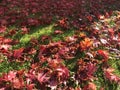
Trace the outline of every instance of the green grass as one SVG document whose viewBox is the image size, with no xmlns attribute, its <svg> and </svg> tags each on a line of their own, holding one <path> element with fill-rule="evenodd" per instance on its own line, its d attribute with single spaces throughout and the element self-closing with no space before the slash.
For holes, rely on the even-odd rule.
<svg viewBox="0 0 120 90">
<path fill-rule="evenodd" d="M 42 27 L 38 27 L 31 31 L 30 34 L 26 34 L 20 39 L 20 43 L 28 43 L 32 37 L 33 39 L 34 37 L 38 39 L 40 36 L 44 35 L 48 35 L 53 32 L 53 25 L 48 25 L 50 26 Z"/>
<path fill-rule="evenodd" d="M 13 48 L 14 49 L 22 47 L 26 47 L 27 43 L 28 45 L 31 38 L 41 39 L 39 38 L 43 35 L 49 35 L 51 36 L 53 41 L 55 41 L 64 40 L 65 38 L 65 37 L 69 36 L 73 36 L 75 34 L 75 30 L 74 29 L 62 31 L 65 33 L 61 34 L 55 35 L 53 33 L 55 29 L 54 26 L 54 24 L 50 24 L 52 25 L 45 26 L 41 26 L 34 28 L 32 28 L 28 34 L 22 35 L 21 34 L 19 30 L 18 31 L 16 35 L 10 37 L 13 39 L 17 39 L 21 42 L 17 45 L 14 45 Z M 30 64 L 30 62 L 26 62 L 23 64 L 22 64 L 18 62 L 10 62 L 6 60 L 8 59 L 4 58 L 4 60 L 5 61 L 0 63 L 0 76 L 1 74 L 1 73 L 10 71 L 11 70 L 17 70 L 29 68 Z M 116 84 L 112 84 L 105 80 L 103 74 L 102 70 L 100 69 L 98 69 L 96 73 L 96 74 L 98 78 L 98 79 L 94 81 L 97 86 L 98 90 L 101 88 L 99 87 L 109 87 L 104 90 L 120 90 L 120 84 L 118 87 Z M 111 67 L 115 69 L 114 73 L 119 76 L 120 76 L 120 63 L 118 59 L 114 58 L 113 58 L 108 61 L 110 62 L 108 62 Z M 79 59 L 79 56 L 76 56 L 75 58 L 69 61 L 65 61 L 66 66 L 71 70 L 71 73 L 75 71 L 75 68 L 74 70 L 76 63 L 76 61 Z M 110 27 L 113 27 L 115 24 L 115 22 L 111 20 L 109 23 Z M 83 57 L 84 55 L 83 53 L 80 57 Z M 3 58 L 0 58 L 2 60 Z M 15 28 L 14 26 L 13 28 Z"/>
<path fill-rule="evenodd" d="M 52 25 L 45 26 L 41 26 L 34 28 L 32 28 L 28 34 L 22 35 L 21 36 L 20 30 L 14 37 L 13 35 L 12 39 L 17 39 L 21 42 L 18 44 L 13 46 L 13 49 L 22 47 L 26 47 L 29 43 L 29 42 L 32 38 L 41 39 L 42 34 L 43 35 L 47 35 L 51 36 L 52 40 L 53 41 L 57 41 L 66 39 L 65 38 L 65 37 L 74 35 L 75 31 L 75 30 L 72 29 L 63 31 L 64 33 L 63 34 L 59 34 L 55 35 L 54 32 L 56 29 L 54 28 L 54 24 L 50 24 Z"/>
<path fill-rule="evenodd" d="M 120 61 L 117 59 L 110 59 L 109 62 L 108 62 L 111 67 L 115 69 L 114 74 L 115 72 L 115 74 L 120 76 Z"/>
<path fill-rule="evenodd" d="M 62 31 L 65 33 L 61 34 L 55 35 L 52 36 L 52 40 L 55 41 L 64 40 L 66 38 L 64 37 L 73 36 L 75 32 L 76 31 L 72 29 L 70 30 Z"/>
<path fill-rule="evenodd" d="M 21 42 L 17 45 L 13 46 L 13 48 L 15 48 L 26 47 L 26 46 L 32 38 L 34 38 L 38 39 L 40 36 L 45 35 L 49 35 L 55 30 L 53 28 L 54 24 L 50 24 L 52 25 L 45 26 L 41 26 L 34 28 L 32 28 L 28 34 L 22 35 L 18 32 L 14 37 L 11 38 L 16 39 L 17 39 Z"/>
<path fill-rule="evenodd" d="M 21 42 L 19 44 L 15 45 L 14 45 L 12 49 L 16 49 L 22 47 L 27 47 L 27 45 L 28 45 L 31 38 L 41 39 L 39 38 L 43 35 L 50 35 L 52 36 L 52 40 L 55 41 L 63 40 L 64 38 L 68 36 L 72 36 L 74 34 L 74 30 L 68 30 L 64 31 L 64 34 L 56 35 L 53 34 L 54 30 L 55 30 L 54 25 L 55 24 L 50 24 L 52 25 L 45 26 L 41 26 L 34 28 L 32 28 L 28 34 L 22 35 L 20 30 L 17 31 L 16 35 L 12 36 L 9 36 L 9 38 L 11 38 L 15 40 L 17 39 Z M 30 66 L 30 62 L 29 61 L 22 64 L 18 62 L 10 62 L 4 57 L 5 58 L 0 57 L 0 60 L 4 59 L 4 61 L 0 63 L 0 74 L 2 74 L 2 72 L 9 72 L 11 70 L 18 70 L 28 68 Z M 8 31 L 12 29 L 13 29 L 17 28 L 13 26 L 12 28 L 11 26 L 8 30 Z"/>
<path fill-rule="evenodd" d="M 9 62 L 5 61 L 1 63 L 0 66 L 0 76 L 2 73 L 6 73 L 12 70 L 16 70 L 27 69 L 29 67 L 30 63 L 28 62 L 24 62 L 24 64 L 20 64 L 19 62 Z"/>
<path fill-rule="evenodd" d="M 8 61 L 8 59 L 6 57 L 2 56 L 1 55 L 0 60 L 2 60 L 4 61 L 0 63 L 0 75 L 2 75 L 2 73 L 6 73 L 12 70 L 18 70 L 25 69 L 29 68 L 30 64 L 31 63 L 27 61 L 23 63 L 16 62 L 14 61 L 10 61 L 12 62 Z"/>
</svg>

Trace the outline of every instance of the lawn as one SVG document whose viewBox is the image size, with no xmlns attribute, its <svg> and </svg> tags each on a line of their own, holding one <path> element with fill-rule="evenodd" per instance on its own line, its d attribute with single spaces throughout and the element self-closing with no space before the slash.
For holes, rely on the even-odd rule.
<svg viewBox="0 0 120 90">
<path fill-rule="evenodd" d="M 120 54 L 120 14 L 119 1 L 114 0 L 106 1 L 102 0 L 97 2 L 92 2 L 92 0 L 88 0 L 88 4 L 85 0 L 78 1 L 60 0 L 62 1 L 46 0 L 27 0 L 17 0 L 5 0 L 0 2 L 0 55 L 0 90 L 120 90 Z M 109 5 L 112 3 L 114 5 Z"/>
</svg>

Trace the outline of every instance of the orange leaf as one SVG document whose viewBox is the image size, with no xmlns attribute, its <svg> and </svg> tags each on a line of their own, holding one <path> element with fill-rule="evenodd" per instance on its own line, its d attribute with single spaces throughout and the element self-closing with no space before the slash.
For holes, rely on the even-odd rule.
<svg viewBox="0 0 120 90">
<path fill-rule="evenodd" d="M 83 50 L 85 50 L 92 46 L 93 42 L 91 39 L 87 38 L 85 38 L 83 42 L 82 40 L 80 43 L 80 48 Z"/>
<path fill-rule="evenodd" d="M 91 82 L 82 89 L 84 90 L 97 90 L 96 85 L 93 83 Z"/>
</svg>

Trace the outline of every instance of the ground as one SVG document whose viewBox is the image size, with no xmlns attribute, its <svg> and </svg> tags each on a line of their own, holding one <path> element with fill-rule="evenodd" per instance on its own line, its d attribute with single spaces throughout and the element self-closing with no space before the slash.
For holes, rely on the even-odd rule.
<svg viewBox="0 0 120 90">
<path fill-rule="evenodd" d="M 63 90 L 119 90 L 120 88 L 120 61 L 119 63 L 120 57 L 120 15 L 119 4 L 118 6 L 119 1 L 117 1 L 114 6 L 110 7 L 110 11 L 103 6 L 105 8 L 101 8 L 100 11 L 103 10 L 102 13 L 97 14 L 90 14 L 89 8 L 93 8 L 95 10 L 92 6 L 88 8 L 89 13 L 87 12 L 81 13 L 85 15 L 78 17 L 78 12 L 73 10 L 78 8 L 74 7 L 69 9 L 74 11 L 73 12 L 68 10 L 63 6 L 66 11 L 64 11 L 65 15 L 61 16 L 60 12 L 55 11 L 51 8 L 51 14 L 53 12 L 60 16 L 55 16 L 57 17 L 52 16 L 53 18 L 51 23 L 50 21 L 51 16 L 47 17 L 43 15 L 40 19 L 40 24 L 38 19 L 39 13 L 31 14 L 27 18 L 29 22 L 23 22 L 22 21 L 22 26 L 19 21 L 17 21 L 11 25 L 12 21 L 7 25 L 6 22 L 2 22 L 0 29 L 0 76 L 1 74 L 0 81 L 0 89 L 11 90 L 33 90 L 33 89 L 37 90 L 41 89 L 42 90 L 48 89 Z M 8 13 L 3 14 L 1 13 L 0 20 L 2 20 L 1 18 L 6 18 Z M 13 13 L 10 17 L 14 21 L 15 14 L 17 16 L 13 9 Z M 41 12 L 47 16 L 49 10 Z M 71 3 L 77 5 L 76 3 L 71 2 L 64 5 L 69 5 Z M 70 13 L 76 12 L 77 13 L 69 16 Z M 38 6 L 34 3 L 29 5 Z M 21 8 L 17 13 L 22 12 Z M 32 9 L 26 5 L 26 8 Z M 23 12 L 20 17 L 25 14 Z M 14 2 L 11 1 L 11 6 Z M 19 9 L 15 7 L 15 10 Z M 34 9 L 33 12 L 37 12 Z M 27 20 L 25 17 L 23 20 Z M 50 6 L 52 4 L 49 2 Z M 67 11 L 68 15 L 67 16 L 66 13 Z M 22 5 L 20 5 L 23 9 Z M 43 6 L 44 8 L 48 8 Z M 29 2 L 24 2 L 27 3 Z"/>
</svg>

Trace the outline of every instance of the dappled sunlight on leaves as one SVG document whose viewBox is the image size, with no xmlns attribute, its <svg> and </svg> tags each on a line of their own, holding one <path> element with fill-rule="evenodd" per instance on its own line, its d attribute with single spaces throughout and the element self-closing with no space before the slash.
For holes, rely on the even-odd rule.
<svg viewBox="0 0 120 90">
<path fill-rule="evenodd" d="M 114 85 L 117 86 L 120 82 L 119 71 L 120 65 L 119 61 L 120 57 L 120 20 L 119 1 L 113 0 L 102 0 L 98 1 L 90 0 L 77 0 L 75 1 L 69 0 L 11 0 L 2 0 L 0 3 L 0 70 L 0 90 L 25 90 L 23 89 L 32 90 L 40 89 L 43 90 L 96 90 L 102 90 L 111 88 L 110 84 L 114 86 L 111 89 L 115 90 Z"/>
</svg>

